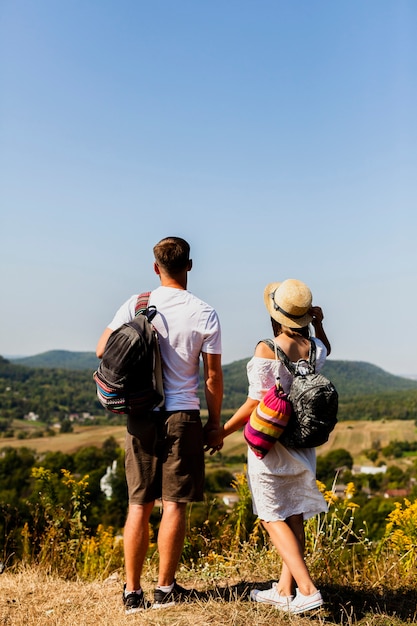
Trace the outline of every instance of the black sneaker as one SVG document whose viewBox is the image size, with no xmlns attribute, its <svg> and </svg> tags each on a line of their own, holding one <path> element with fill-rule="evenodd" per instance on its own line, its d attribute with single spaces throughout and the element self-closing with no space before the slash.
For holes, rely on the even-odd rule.
<svg viewBox="0 0 417 626">
<path fill-rule="evenodd" d="M 153 609 L 164 608 L 173 606 L 179 603 L 187 602 L 190 598 L 192 591 L 185 589 L 179 585 L 174 580 L 174 585 L 173 589 L 169 592 L 165 592 L 160 589 L 156 588 L 154 591 L 154 603 L 152 606 Z"/>
<path fill-rule="evenodd" d="M 133 614 L 147 609 L 151 607 L 151 603 L 145 600 L 143 590 L 139 593 L 133 591 L 125 595 L 125 591 L 123 591 L 123 601 L 125 608 L 125 614 Z M 124 585 L 125 590 L 126 585 Z"/>
</svg>

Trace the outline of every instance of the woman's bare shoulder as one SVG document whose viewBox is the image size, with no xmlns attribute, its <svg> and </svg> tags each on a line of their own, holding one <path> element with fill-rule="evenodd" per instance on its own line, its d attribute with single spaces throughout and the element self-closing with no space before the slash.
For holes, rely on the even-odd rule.
<svg viewBox="0 0 417 626">
<path fill-rule="evenodd" d="M 273 350 L 263 341 L 261 341 L 256 345 L 254 356 L 261 358 L 271 359 L 275 358 L 275 354 Z"/>
</svg>

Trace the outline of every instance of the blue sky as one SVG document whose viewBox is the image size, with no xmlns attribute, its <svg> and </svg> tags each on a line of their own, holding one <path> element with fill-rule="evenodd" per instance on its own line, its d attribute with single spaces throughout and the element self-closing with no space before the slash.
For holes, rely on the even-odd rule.
<svg viewBox="0 0 417 626">
<path fill-rule="evenodd" d="M 413 328 L 417 301 L 417 2 L 398 0 L 300 1 L 194 0 L 71 0 L 3 0 L 0 9 L 0 144 L 1 260 L 0 355 L 35 354 L 53 349 L 91 351 L 119 304 L 132 294 L 158 286 L 152 267 L 152 246 L 165 235 L 180 235 L 190 241 L 194 266 L 189 278 L 189 289 L 216 307 L 222 321 L 224 363 L 250 357 L 257 341 L 271 333 L 262 295 L 266 283 L 293 277 L 307 282 L 325 314 L 325 325 L 333 347 L 331 359 L 367 361 L 395 374 L 417 375 L 416 338 Z"/>
</svg>

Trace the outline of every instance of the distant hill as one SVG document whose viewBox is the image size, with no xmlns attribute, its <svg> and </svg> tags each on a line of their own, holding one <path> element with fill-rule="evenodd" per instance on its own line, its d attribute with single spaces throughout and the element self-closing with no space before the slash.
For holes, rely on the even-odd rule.
<svg viewBox="0 0 417 626">
<path fill-rule="evenodd" d="M 38 356 L 29 357 L 31 366 L 21 364 L 21 359 L 11 362 L 0 356 L 0 432 L 8 427 L 10 420 L 21 418 L 30 412 L 36 413 L 46 423 L 64 419 L 71 414 L 84 412 L 114 420 L 115 416 L 105 412 L 97 400 L 92 374 L 98 361 L 94 354 L 63 351 L 52 351 Z M 389 374 L 380 368 L 365 362 L 328 360 L 323 371 L 335 384 L 339 393 L 339 420 L 417 419 L 417 381 Z M 224 388 L 223 407 L 225 411 L 236 410 L 247 398 L 246 365 L 249 359 L 243 359 L 224 366 Z M 198 392 L 202 408 L 206 408 L 202 381 Z"/>
<path fill-rule="evenodd" d="M 81 414 L 100 415 L 105 418 L 106 413 L 97 400 L 91 369 L 70 369 L 46 367 L 33 367 L 12 363 L 0 356 L 0 434 L 9 431 L 13 419 L 22 419 L 25 415 L 32 414 L 38 416 L 40 421 L 49 424 L 67 419 L 71 414 Z"/>
<path fill-rule="evenodd" d="M 11 358 L 8 359 L 11 363 L 36 368 L 49 368 L 75 370 L 96 370 L 99 361 L 94 352 L 75 352 L 63 350 L 52 350 L 36 355 L 27 357 Z"/>
<path fill-rule="evenodd" d="M 381 368 L 366 362 L 356 361 L 345 361 L 328 359 L 322 371 L 336 386 L 343 390 L 343 395 L 354 396 L 395 391 L 417 390 L 417 380 L 394 375 L 386 372 Z"/>
<path fill-rule="evenodd" d="M 357 361 L 345 361 L 328 359 L 324 367 L 323 372 L 335 385 L 342 399 L 349 399 L 353 397 L 398 391 L 417 390 L 417 381 L 402 377 L 393 375 L 376 366 L 369 363 Z M 74 352 L 62 350 L 55 350 L 24 358 L 8 359 L 11 364 L 34 368 L 74 370 L 72 371 L 87 370 L 92 371 L 96 368 L 99 361 L 93 352 Z M 236 408 L 245 401 L 247 393 L 246 365 L 250 357 L 224 365 L 224 408 Z M 203 391 L 200 385 L 200 397 L 203 398 Z"/>
<path fill-rule="evenodd" d="M 393 375 L 374 365 L 365 362 L 355 361 L 344 361 L 327 359 L 322 373 L 332 381 L 338 390 L 341 399 L 346 400 L 354 397 L 412 390 L 417 390 L 417 381 L 402 377 Z M 227 405 L 237 407 L 245 401 L 247 394 L 247 388 L 246 365 L 249 359 L 243 359 L 224 366 L 224 394 Z"/>
</svg>

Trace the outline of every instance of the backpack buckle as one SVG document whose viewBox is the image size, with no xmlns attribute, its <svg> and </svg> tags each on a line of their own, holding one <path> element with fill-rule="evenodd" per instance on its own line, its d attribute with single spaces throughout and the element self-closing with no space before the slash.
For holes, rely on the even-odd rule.
<svg viewBox="0 0 417 626">
<path fill-rule="evenodd" d="M 311 372 L 309 361 L 305 359 L 300 359 L 296 364 L 296 372 L 298 375 L 305 376 Z"/>
</svg>

